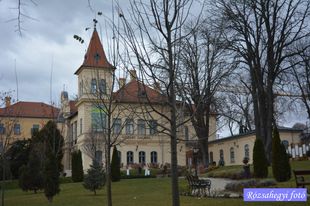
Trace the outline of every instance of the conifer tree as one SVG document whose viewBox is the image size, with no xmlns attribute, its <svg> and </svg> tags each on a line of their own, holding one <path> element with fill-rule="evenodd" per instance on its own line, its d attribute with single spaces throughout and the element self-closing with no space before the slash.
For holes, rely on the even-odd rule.
<svg viewBox="0 0 310 206">
<path fill-rule="evenodd" d="M 88 169 L 87 173 L 84 178 L 84 182 L 83 186 L 87 189 L 95 193 L 93 194 L 96 195 L 96 191 L 102 188 L 105 184 L 105 174 L 103 170 L 102 165 L 96 161 L 93 161 L 92 165 L 90 165 L 90 169 Z"/>
<path fill-rule="evenodd" d="M 82 157 L 81 152 L 79 149 L 78 151 L 74 151 L 72 154 L 72 181 L 75 182 L 79 182 L 83 181 L 84 175 L 82 161 Z"/>
<path fill-rule="evenodd" d="M 291 177 L 291 169 L 288 155 L 287 155 L 285 147 L 281 142 L 279 134 L 277 127 L 274 127 L 273 132 L 272 151 L 272 170 L 274 178 L 279 182 L 283 182 L 289 180 Z"/>
<path fill-rule="evenodd" d="M 56 157 L 53 153 L 49 153 L 45 162 L 44 177 L 44 191 L 45 195 L 50 203 L 52 202 L 54 196 L 60 192 L 59 181 L 59 171 Z"/>
<path fill-rule="evenodd" d="M 258 178 L 266 178 L 268 175 L 268 163 L 265 152 L 264 147 L 262 140 L 257 138 L 255 141 L 254 147 L 253 150 L 253 160 L 254 172 L 254 176 Z"/>
<path fill-rule="evenodd" d="M 114 147 L 112 156 L 111 169 L 111 179 L 113 182 L 120 181 L 120 162 L 117 149 L 115 145 Z"/>
<path fill-rule="evenodd" d="M 19 185 L 23 191 L 34 191 L 36 194 L 38 190 L 42 190 L 44 186 L 44 179 L 43 177 L 41 163 L 38 156 L 35 151 L 31 151 L 30 155 L 29 156 L 29 161 L 27 165 L 24 165 L 20 168 Z"/>
</svg>

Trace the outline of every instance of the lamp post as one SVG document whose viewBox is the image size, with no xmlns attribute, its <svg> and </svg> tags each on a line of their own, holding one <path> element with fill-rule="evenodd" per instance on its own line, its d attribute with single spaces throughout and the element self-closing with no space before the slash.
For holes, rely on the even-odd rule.
<svg viewBox="0 0 310 206">
<path fill-rule="evenodd" d="M 193 157 L 195 169 L 195 174 L 196 178 L 198 175 L 197 171 L 198 161 L 198 155 L 199 149 L 197 148 L 193 148 Z"/>
</svg>

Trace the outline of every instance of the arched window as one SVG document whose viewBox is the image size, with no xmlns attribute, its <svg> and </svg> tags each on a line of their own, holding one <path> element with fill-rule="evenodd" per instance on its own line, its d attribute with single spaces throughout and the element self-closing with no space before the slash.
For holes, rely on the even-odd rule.
<svg viewBox="0 0 310 206">
<path fill-rule="evenodd" d="M 224 160 L 224 153 L 222 149 L 220 151 L 220 160 Z"/>
<path fill-rule="evenodd" d="M 244 147 L 244 157 L 249 159 L 250 157 L 249 146 L 247 143 Z"/>
<path fill-rule="evenodd" d="M 282 143 L 285 147 L 286 151 L 287 150 L 289 146 L 289 142 L 287 140 L 283 140 Z"/>
<path fill-rule="evenodd" d="M 127 165 L 132 164 L 133 164 L 134 156 L 133 152 L 132 151 L 128 151 L 127 154 Z"/>
<path fill-rule="evenodd" d="M 157 152 L 156 151 L 152 151 L 151 154 L 151 163 L 157 163 Z"/>
<path fill-rule="evenodd" d="M 234 163 L 235 161 L 235 156 L 234 149 L 232 146 L 230 149 L 230 159 L 231 163 Z"/>
<path fill-rule="evenodd" d="M 210 152 L 209 159 L 209 161 L 212 165 L 213 161 L 213 152 Z"/>
<path fill-rule="evenodd" d="M 97 88 L 97 84 L 96 79 L 92 79 L 91 82 L 91 93 L 96 93 Z"/>
<path fill-rule="evenodd" d="M 106 81 L 103 79 L 101 79 L 99 83 L 99 88 L 100 94 L 106 94 Z"/>
<path fill-rule="evenodd" d="M 144 164 L 145 162 L 145 152 L 144 151 L 140 151 L 139 154 L 139 163 Z"/>
</svg>

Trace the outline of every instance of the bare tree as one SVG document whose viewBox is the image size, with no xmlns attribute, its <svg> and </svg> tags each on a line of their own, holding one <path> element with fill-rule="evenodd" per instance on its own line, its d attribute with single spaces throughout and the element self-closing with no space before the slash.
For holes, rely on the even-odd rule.
<svg viewBox="0 0 310 206">
<path fill-rule="evenodd" d="M 251 83 L 251 93 L 253 101 L 255 118 L 256 137 L 262 139 L 266 150 L 268 159 L 270 160 L 271 150 L 272 128 L 276 122 L 274 116 L 274 108 L 275 94 L 274 96 L 275 83 L 281 73 L 291 68 L 287 63 L 288 58 L 298 54 L 290 49 L 294 43 L 310 37 L 309 24 L 308 26 L 310 2 L 305 0 L 284 0 L 260 1 L 256 0 L 246 1 L 236 1 L 220 0 L 215 4 L 216 11 L 220 13 L 227 23 L 227 37 L 231 40 L 232 44 L 231 48 L 239 55 L 241 64 L 246 65 L 250 71 Z"/>
<path fill-rule="evenodd" d="M 182 58 L 182 65 L 183 67 L 178 76 L 178 88 L 180 97 L 185 100 L 187 109 L 191 115 L 191 122 L 195 129 L 199 142 L 198 144 L 201 150 L 203 163 L 207 167 L 209 163 L 208 152 L 208 139 L 210 132 L 215 132 L 210 130 L 209 126 L 211 114 L 215 112 L 215 104 L 216 92 L 218 92 L 220 85 L 224 83 L 235 66 L 234 59 L 231 53 L 227 49 L 228 43 L 224 37 L 224 27 L 217 27 L 213 22 L 206 19 L 200 22 L 198 18 L 199 26 L 195 27 L 192 21 L 186 30 L 191 34 L 182 41 L 183 48 L 181 52 Z"/>
<path fill-rule="evenodd" d="M 10 106 L 11 98 L 10 96 L 11 92 L 4 92 L 0 94 L 1 107 L 0 112 L 0 151 L 2 168 L 1 195 L 1 205 L 4 206 L 5 181 L 6 179 L 10 174 L 6 174 L 6 170 L 9 162 L 8 161 L 6 155 L 6 153 L 9 147 L 12 142 L 12 138 L 14 135 L 14 131 L 15 125 L 17 122 L 17 115 L 16 111 L 12 111 L 9 106 Z"/>
<path fill-rule="evenodd" d="M 304 50 L 303 48 L 310 44 L 309 40 L 301 42 L 300 41 L 299 45 L 295 46 L 295 50 L 300 51 L 299 55 L 294 57 L 295 58 L 291 58 L 290 64 L 292 65 L 292 69 L 290 71 L 291 76 L 293 77 L 294 83 L 293 85 L 300 95 L 299 99 L 302 101 L 306 109 L 308 114 L 308 118 L 310 118 L 310 50 L 309 46 L 308 48 Z"/>
<path fill-rule="evenodd" d="M 130 11 L 128 15 L 119 8 L 119 15 L 123 24 L 122 30 L 120 32 L 125 48 L 128 49 L 128 55 L 130 60 L 130 64 L 139 71 L 140 78 L 143 83 L 149 85 L 156 84 L 160 90 L 161 94 L 166 97 L 162 104 L 166 106 L 164 111 L 159 109 L 164 107 L 156 107 L 152 104 L 149 105 L 154 113 L 156 113 L 165 120 L 166 124 L 161 124 L 162 131 L 167 133 L 170 138 L 171 162 L 171 172 L 172 206 L 180 205 L 179 198 L 177 163 L 177 145 L 178 139 L 177 132 L 177 128 L 184 124 L 182 120 L 182 109 L 178 109 L 183 106 L 177 99 L 177 76 L 180 71 L 182 43 L 183 39 L 188 36 L 191 32 L 186 32 L 184 28 L 190 16 L 194 15 L 193 11 L 195 0 L 175 0 L 171 1 L 165 0 L 158 1 L 152 0 L 146 2 L 141 0 L 131 1 Z M 198 8 L 204 7 L 200 3 Z M 195 14 L 199 13 L 196 9 Z"/>
</svg>

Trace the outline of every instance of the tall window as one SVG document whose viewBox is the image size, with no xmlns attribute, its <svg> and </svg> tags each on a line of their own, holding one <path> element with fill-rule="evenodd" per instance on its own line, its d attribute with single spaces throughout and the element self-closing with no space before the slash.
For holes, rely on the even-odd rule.
<svg viewBox="0 0 310 206">
<path fill-rule="evenodd" d="M 126 134 L 129 135 L 134 134 L 134 124 L 133 119 L 126 119 L 125 130 L 126 130 Z"/>
<path fill-rule="evenodd" d="M 113 121 L 113 130 L 114 134 L 120 134 L 121 132 L 121 119 L 119 118 L 114 118 Z"/>
<path fill-rule="evenodd" d="M 222 149 L 220 151 L 220 160 L 224 161 L 224 153 Z"/>
<path fill-rule="evenodd" d="M 106 94 L 107 90 L 106 92 L 106 81 L 103 79 L 101 79 L 99 83 L 99 88 L 100 94 Z"/>
<path fill-rule="evenodd" d="M 20 135 L 21 131 L 20 126 L 20 124 L 14 124 L 14 134 L 16 135 Z"/>
<path fill-rule="evenodd" d="M 0 134 L 5 134 L 5 129 L 4 124 L 0 124 Z"/>
<path fill-rule="evenodd" d="M 127 165 L 132 164 L 134 159 L 134 155 L 132 151 L 128 151 L 127 154 Z"/>
<path fill-rule="evenodd" d="M 95 152 L 95 160 L 96 162 L 101 164 L 102 162 L 102 151 L 99 151 L 99 150 Z"/>
<path fill-rule="evenodd" d="M 235 156 L 234 149 L 232 146 L 230 149 L 230 159 L 231 163 L 234 163 L 235 161 Z"/>
<path fill-rule="evenodd" d="M 101 108 L 93 107 L 91 112 L 92 126 L 92 130 L 96 132 L 104 132 L 104 131 L 106 128 L 106 114 Z"/>
<path fill-rule="evenodd" d="M 210 154 L 209 158 L 211 165 L 213 162 L 213 152 L 210 152 Z"/>
<path fill-rule="evenodd" d="M 157 152 L 156 151 L 152 151 L 151 154 L 151 163 L 157 163 Z"/>
<path fill-rule="evenodd" d="M 139 163 L 144 164 L 145 162 L 145 152 L 144 151 L 140 151 L 139 154 Z"/>
<path fill-rule="evenodd" d="M 73 138 L 75 145 L 77 142 L 77 121 L 75 121 L 73 125 Z"/>
<path fill-rule="evenodd" d="M 81 96 L 83 95 L 83 79 L 79 84 L 80 97 Z"/>
<path fill-rule="evenodd" d="M 139 119 L 138 122 L 137 126 L 138 128 L 138 135 L 145 135 L 146 134 L 145 121 L 141 119 Z"/>
<path fill-rule="evenodd" d="M 189 133 L 188 126 L 184 126 L 184 131 L 185 135 L 184 133 L 185 137 L 185 140 L 189 140 Z"/>
<path fill-rule="evenodd" d="M 39 131 L 39 125 L 38 124 L 34 124 L 32 128 L 31 129 L 31 134 L 33 135 Z"/>
<path fill-rule="evenodd" d="M 150 120 L 149 123 L 149 131 L 150 135 L 153 135 L 157 133 L 157 121 L 155 120 Z"/>
<path fill-rule="evenodd" d="M 249 146 L 247 143 L 244 147 L 244 157 L 249 158 L 250 157 L 249 150 Z"/>
<path fill-rule="evenodd" d="M 83 130 L 83 122 L 81 117 L 80 119 L 80 134 L 82 134 Z"/>
<path fill-rule="evenodd" d="M 97 88 L 97 84 L 96 79 L 92 79 L 91 82 L 91 93 L 96 93 Z"/>
</svg>

